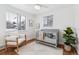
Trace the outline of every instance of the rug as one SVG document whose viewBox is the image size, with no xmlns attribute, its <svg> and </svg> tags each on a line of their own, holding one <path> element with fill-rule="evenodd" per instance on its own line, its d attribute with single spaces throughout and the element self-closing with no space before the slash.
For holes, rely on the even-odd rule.
<svg viewBox="0 0 79 59">
<path fill-rule="evenodd" d="M 33 42 L 29 44 L 27 44 L 27 45 L 20 48 L 19 47 L 19 51 L 18 54 L 21 55 L 62 55 L 63 53 L 63 49 L 50 47 L 45 45 L 34 42 Z"/>
</svg>

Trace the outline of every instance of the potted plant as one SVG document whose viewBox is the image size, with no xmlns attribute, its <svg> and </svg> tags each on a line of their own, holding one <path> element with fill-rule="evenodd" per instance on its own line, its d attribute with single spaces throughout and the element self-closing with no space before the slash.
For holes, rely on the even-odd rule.
<svg viewBox="0 0 79 59">
<path fill-rule="evenodd" d="M 70 28 L 72 27 L 67 27 L 66 30 L 63 31 L 66 33 L 63 34 L 64 42 L 65 43 L 64 48 L 66 51 L 70 51 L 72 46 L 73 46 L 74 43 L 75 45 L 76 36 L 75 38 L 74 33 L 72 29 Z"/>
</svg>

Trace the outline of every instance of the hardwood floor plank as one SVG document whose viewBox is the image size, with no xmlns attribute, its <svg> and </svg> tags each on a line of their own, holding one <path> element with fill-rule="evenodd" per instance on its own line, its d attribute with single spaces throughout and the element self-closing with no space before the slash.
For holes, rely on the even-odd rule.
<svg viewBox="0 0 79 59">
<path fill-rule="evenodd" d="M 10 46 L 6 52 L 6 49 L 4 49 L 0 50 L 0 55 L 18 55 L 14 50 L 17 48 L 13 47 L 14 48 L 11 47 Z M 58 47 L 63 49 L 63 55 L 77 55 L 77 53 L 75 49 L 73 48 L 72 47 L 71 51 L 65 51 L 65 50 L 63 45 L 58 45 Z M 30 44 L 32 42 L 36 40 L 34 38 L 33 40 L 29 40 L 26 44 L 25 41 L 20 47 L 24 45 Z"/>
</svg>

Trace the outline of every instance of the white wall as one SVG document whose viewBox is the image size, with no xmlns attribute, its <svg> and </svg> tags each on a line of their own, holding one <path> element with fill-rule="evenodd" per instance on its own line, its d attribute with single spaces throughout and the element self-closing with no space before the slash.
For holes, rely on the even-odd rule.
<svg viewBox="0 0 79 59">
<path fill-rule="evenodd" d="M 51 11 L 45 12 L 47 13 L 38 14 L 37 16 L 30 14 L 27 12 L 25 12 L 21 10 L 14 8 L 8 5 L 0 5 L 0 34 L 3 35 L 5 34 L 6 28 L 6 12 L 11 12 L 15 13 L 19 15 L 25 15 L 27 17 L 26 22 L 26 29 L 28 32 L 29 34 L 30 32 L 30 35 L 34 34 L 34 29 L 36 28 L 32 27 L 29 27 L 28 19 L 29 20 L 30 19 L 35 20 L 32 22 L 36 23 L 34 25 L 35 27 L 37 23 L 40 23 L 41 27 L 40 25 L 40 29 L 44 29 L 47 27 L 43 27 L 43 21 L 42 23 L 43 18 L 41 17 L 49 15 L 53 15 L 53 26 L 52 27 L 48 27 L 50 28 L 59 29 L 60 31 L 64 29 L 68 26 L 70 26 L 75 27 L 75 25 L 77 29 L 78 28 L 79 30 L 79 23 L 78 25 L 79 19 L 78 15 L 79 17 L 79 13 L 78 9 L 79 11 L 79 7 L 77 4 L 74 8 L 74 6 L 70 6 L 65 8 L 62 8 Z M 61 34 L 60 36 L 60 43 L 62 43 L 63 39 L 61 38 Z M 0 42 L 2 45 L 3 43 Z M 60 33 L 62 34 L 61 31 Z"/>
<path fill-rule="evenodd" d="M 78 39 L 79 37 L 79 5 L 75 5 L 74 10 L 75 8 L 75 27 L 77 31 L 78 35 Z"/>
<path fill-rule="evenodd" d="M 76 4 L 74 8 L 75 10 L 75 20 L 74 18 L 75 22 L 75 27 L 77 32 L 78 40 L 78 46 L 76 47 L 78 47 L 77 51 L 79 55 L 79 3 L 77 6 Z"/>
<path fill-rule="evenodd" d="M 12 7 L 8 5 L 0 5 L 0 35 L 1 36 L 5 35 L 6 29 L 6 13 L 9 12 L 15 13 L 19 15 L 23 15 L 26 16 L 26 31 L 28 32 L 30 28 L 30 31 L 32 31 L 32 28 L 29 27 L 28 19 L 29 20 L 30 19 L 34 20 L 34 15 L 28 13 L 20 10 Z M 3 40 L 0 36 L 0 46 L 1 45 L 5 44 L 3 42 Z"/>
<path fill-rule="evenodd" d="M 5 11 L 6 11 L 4 7 L 1 5 L 0 6 L 0 45 L 1 47 L 4 43 L 2 39 L 4 38 L 2 36 L 4 35 L 5 31 L 6 28 L 4 27 L 6 26 L 5 21 Z"/>
<path fill-rule="evenodd" d="M 75 22 L 74 17 L 74 7 L 73 6 L 69 6 L 69 7 L 57 9 L 58 10 L 49 11 L 49 12 L 37 15 L 36 22 L 36 23 L 40 23 L 40 29 L 43 29 L 48 28 L 46 27 L 43 27 L 43 16 L 52 15 L 53 15 L 53 26 L 52 27 L 48 27 L 49 28 L 48 29 L 50 28 L 55 29 L 59 29 L 60 31 L 64 30 L 65 28 L 69 26 L 74 27 L 74 20 Z M 62 41 L 64 40 L 62 39 L 60 34 L 60 43 L 64 43 Z M 63 33 L 60 32 L 61 35 Z"/>
</svg>

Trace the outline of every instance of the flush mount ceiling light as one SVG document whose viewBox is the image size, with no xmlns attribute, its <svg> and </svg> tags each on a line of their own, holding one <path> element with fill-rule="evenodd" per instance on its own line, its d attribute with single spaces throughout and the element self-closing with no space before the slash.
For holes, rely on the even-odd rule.
<svg viewBox="0 0 79 59">
<path fill-rule="evenodd" d="M 33 7 L 37 10 L 40 10 L 41 6 L 37 4 Z"/>
<path fill-rule="evenodd" d="M 37 10 L 40 10 L 42 8 L 49 8 L 47 6 L 40 4 L 35 4 L 34 8 Z"/>
</svg>

